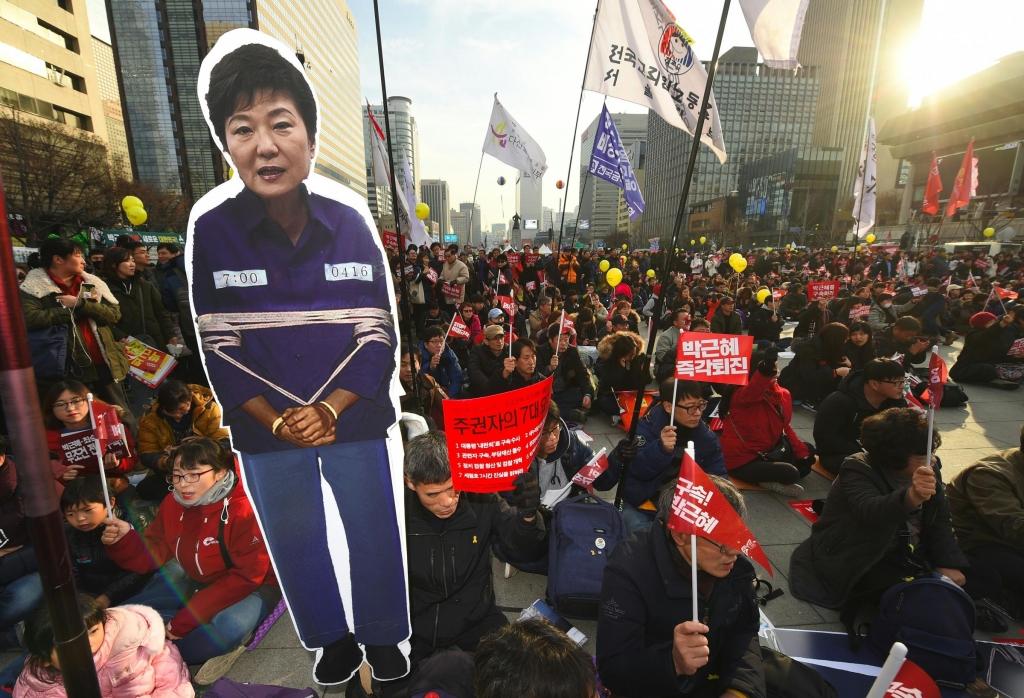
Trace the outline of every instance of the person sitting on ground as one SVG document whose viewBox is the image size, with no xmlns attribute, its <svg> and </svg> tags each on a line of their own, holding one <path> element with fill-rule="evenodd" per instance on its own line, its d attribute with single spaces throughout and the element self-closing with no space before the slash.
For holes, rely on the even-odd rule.
<svg viewBox="0 0 1024 698">
<path fill-rule="evenodd" d="M 792 399 L 806 403 L 809 407 L 814 408 L 828 395 L 835 390 L 840 380 L 848 374 L 851 369 L 851 362 L 845 355 L 845 346 L 849 336 L 849 328 L 839 323 L 831 323 L 822 329 L 819 334 L 795 345 L 794 350 L 795 356 L 779 375 L 778 380 L 779 384 L 790 392 Z"/>
<path fill-rule="evenodd" d="M 546 295 L 539 298 L 537 307 L 528 317 L 530 329 L 530 338 L 535 340 L 540 331 L 545 328 L 553 307 L 553 303 L 551 297 Z"/>
<path fill-rule="evenodd" d="M 577 346 L 589 346 L 596 347 L 598 342 L 597 337 L 597 326 L 593 311 L 591 308 L 584 307 L 579 310 L 575 321 L 577 336 Z"/>
<path fill-rule="evenodd" d="M 692 316 L 685 308 L 680 308 L 673 311 L 671 315 L 672 324 L 657 337 L 654 352 L 655 380 L 661 381 L 674 376 L 678 350 L 678 341 L 681 332 L 686 331 L 691 326 Z"/>
<path fill-rule="evenodd" d="M 812 525 L 811 535 L 793 552 L 790 563 L 790 589 L 796 598 L 829 608 L 842 609 L 841 622 L 851 627 L 859 606 L 879 599 L 886 589 L 920 572 L 934 571 L 947 577 L 976 599 L 998 595 L 1001 582 L 997 572 L 980 560 L 967 556 L 959 547 L 951 525 L 950 509 L 941 478 L 941 464 L 935 453 L 942 442 L 937 430 L 932 437 L 932 463 L 927 462 L 929 429 L 926 415 L 912 408 L 892 408 L 866 418 L 861 425 L 860 440 L 866 452 L 847 457 L 829 491 L 820 519 Z"/>
<path fill-rule="evenodd" d="M 792 346 L 793 352 L 804 341 L 812 339 L 827 325 L 832 322 L 833 316 L 832 312 L 828 310 L 828 299 L 820 299 L 815 302 L 811 302 L 799 316 L 797 325 L 793 333 L 794 340 Z"/>
<path fill-rule="evenodd" d="M 851 369 L 856 370 L 863 369 L 866 364 L 875 358 L 875 350 L 872 338 L 873 333 L 869 323 L 862 321 L 855 321 L 849 325 L 849 337 L 845 345 L 845 354 L 851 365 Z"/>
<path fill-rule="evenodd" d="M 803 488 L 796 481 L 808 476 L 815 461 L 813 448 L 799 438 L 791 426 L 792 402 L 789 391 L 780 386 L 776 378 L 777 373 L 778 349 L 768 348 L 755 365 L 747 385 L 726 392 L 719 406 L 719 414 L 725 424 L 719 439 L 729 475 L 741 480 L 754 483 L 787 496 L 796 497 L 803 493 Z"/>
<path fill-rule="evenodd" d="M 530 339 L 519 339 L 512 343 L 510 356 L 503 358 L 501 370 L 495 372 L 487 383 L 487 394 L 492 395 L 508 392 L 537 383 L 545 378 L 537 370 L 536 344 Z"/>
<path fill-rule="evenodd" d="M 950 378 L 961 383 L 981 384 L 1004 389 L 1015 389 L 1019 386 L 1018 377 L 1024 374 L 1024 366 L 1020 365 L 1024 357 L 1024 352 L 1010 355 L 1013 345 L 1010 327 L 1018 316 L 1024 321 L 1024 309 L 1014 308 L 999 320 L 990 312 L 978 312 L 969 320 L 972 328 L 965 338 L 964 345 L 949 373 Z"/>
<path fill-rule="evenodd" d="M 233 455 L 217 442 L 206 438 L 198 438 L 182 443 L 169 455 L 167 481 L 173 488 L 173 496 L 163 499 L 156 520 L 141 534 L 118 517 L 109 518 L 101 541 L 108 546 L 108 553 L 117 565 L 141 574 L 158 571 L 142 591 L 127 602 L 153 607 L 167 623 L 167 632 L 188 664 L 204 664 L 195 677 L 196 684 L 209 685 L 226 673 L 244 650 L 246 639 L 278 603 L 281 594 L 257 518 L 236 473 Z M 196 555 L 176 553 L 181 550 L 197 550 Z"/>
<path fill-rule="evenodd" d="M 630 332 L 628 319 L 620 315 L 610 315 L 606 319 L 602 327 L 598 332 L 598 347 L 603 339 L 610 334 L 624 332 Z"/>
<path fill-rule="evenodd" d="M 743 322 L 741 316 L 736 311 L 736 301 L 730 296 L 723 298 L 711 319 L 711 332 L 715 334 L 725 334 L 740 335 L 743 331 Z"/>
<path fill-rule="evenodd" d="M 44 602 L 42 583 L 38 571 L 37 560 L 30 542 L 24 508 L 18 489 L 18 477 L 15 464 L 8 453 L 9 447 L 7 440 L 0 434 L 0 528 L 4 541 L 0 548 L 0 577 L 4 580 L 0 585 L 0 648 L 6 650 L 20 647 L 16 626 L 24 620 L 30 612 Z"/>
<path fill-rule="evenodd" d="M 754 337 L 755 345 L 762 349 L 774 346 L 781 350 L 787 349 L 792 342 L 791 338 L 781 339 L 781 333 L 786 322 L 776 309 L 770 291 L 764 302 L 754 307 L 749 314 L 747 323 L 750 335 Z"/>
<path fill-rule="evenodd" d="M 189 672 L 177 648 L 169 641 L 161 618 L 153 609 L 138 605 L 105 608 L 87 595 L 79 594 L 78 607 L 84 621 L 102 698 L 194 698 L 195 691 L 189 679 Z M 12 693 L 15 698 L 66 698 L 68 692 L 63 680 L 57 650 L 58 639 L 48 610 L 44 606 L 26 620 L 24 638 L 28 653 L 26 667 L 17 680 Z"/>
<path fill-rule="evenodd" d="M 505 550 L 528 554 L 547 546 L 547 534 L 543 519 L 537 512 L 541 497 L 537 477 L 525 472 L 514 480 L 513 508 L 496 494 L 480 494 L 456 491 L 453 486 L 445 433 L 433 431 L 414 438 L 405 447 L 405 514 L 412 629 L 412 667 L 441 649 L 456 648 L 473 652 L 482 637 L 509 622 L 497 607 L 491 580 L 491 544 L 497 540 Z M 443 572 L 438 560 L 446 560 Z"/>
<path fill-rule="evenodd" d="M 445 340 L 456 355 L 462 367 L 468 371 L 470 353 L 475 345 L 480 343 L 483 329 L 471 303 L 466 302 L 459 307 L 458 312 L 459 316 L 469 329 L 470 334 L 468 338 L 453 336 Z"/>
<path fill-rule="evenodd" d="M 469 383 L 469 396 L 474 397 L 482 397 L 490 394 L 489 383 L 494 376 L 501 373 L 504 359 L 508 357 L 509 352 L 505 348 L 505 330 L 500 326 L 487 326 L 482 334 L 483 341 L 470 351 L 468 371 Z"/>
<path fill-rule="evenodd" d="M 892 358 L 898 355 L 902 356 L 902 363 L 905 369 L 909 370 L 913 364 L 919 364 L 925 361 L 928 356 L 930 345 L 929 338 L 919 336 L 922 330 L 921 324 L 915 317 L 909 316 L 899 317 L 896 322 L 880 332 L 876 332 L 873 336 L 876 356 L 883 358 Z"/>
<path fill-rule="evenodd" d="M 654 499 L 665 484 L 674 482 L 679 470 L 683 450 L 690 441 L 694 442 L 695 460 L 705 472 L 725 477 L 727 473 L 724 457 L 718 439 L 703 420 L 702 415 L 708 404 L 701 383 L 694 381 L 668 379 L 661 383 L 659 389 L 659 401 L 650 406 L 637 425 L 636 442 L 638 453 L 632 462 L 626 479 L 622 514 L 627 530 L 632 531 L 649 526 L 655 517 Z M 620 469 L 610 466 L 603 477 L 616 483 L 620 477 Z M 672 408 L 674 396 L 675 402 L 674 415 Z M 675 421 L 670 425 L 670 417 Z"/>
<path fill-rule="evenodd" d="M 446 312 L 441 309 L 436 301 L 429 301 L 425 304 L 426 308 L 426 312 L 422 319 L 424 329 L 431 327 L 439 327 L 443 330 L 447 329 L 451 321 L 451 316 Z"/>
<path fill-rule="evenodd" d="M 778 310 L 784 319 L 789 320 L 796 320 L 803 311 L 807 308 L 808 302 L 807 296 L 803 291 L 803 286 L 798 283 L 794 283 L 789 286 L 787 293 L 780 302 Z"/>
<path fill-rule="evenodd" d="M 452 398 L 457 398 L 461 392 L 465 381 L 465 375 L 455 353 L 445 343 L 445 328 L 435 327 L 425 328 L 419 348 L 421 366 L 420 373 L 428 375 Z"/>
<path fill-rule="evenodd" d="M 544 333 L 544 341 L 536 347 L 538 372 L 543 377 L 554 376 L 551 399 L 570 420 L 581 424 L 586 422 L 587 415 L 592 407 L 595 392 L 593 378 L 580 356 L 577 347 L 572 345 L 570 340 L 575 338 L 575 330 L 559 324 L 559 320 L 551 317 Z M 558 337 L 558 330 L 561 325 L 562 333 Z"/>
<path fill-rule="evenodd" d="M 504 311 L 499 307 L 495 307 L 489 309 L 486 313 L 483 328 L 485 331 L 488 327 L 497 326 L 506 329 L 506 319 Z M 514 341 L 515 335 L 511 327 L 507 328 L 508 337 L 506 337 L 507 342 Z M 481 334 L 477 336 L 476 343 L 482 343 L 486 338 Z"/>
<path fill-rule="evenodd" d="M 436 429 L 444 425 L 443 416 L 443 401 L 448 397 L 444 391 L 428 373 L 420 372 L 419 351 L 413 351 L 408 344 L 403 343 L 401 349 L 401 359 L 399 378 L 403 393 L 400 402 L 402 411 L 417 414 L 426 418 L 429 429 Z M 419 397 L 418 402 L 413 386 L 414 374 L 419 387 Z"/>
<path fill-rule="evenodd" d="M 166 478 L 168 471 L 166 467 L 169 451 L 187 438 L 198 436 L 221 442 L 225 448 L 230 448 L 229 432 L 222 424 L 222 415 L 220 407 L 213 398 L 212 390 L 197 384 L 187 384 L 179 380 L 169 378 L 165 380 L 157 390 L 156 400 L 149 411 L 139 419 L 139 456 L 143 464 L 150 469 L 150 474 L 135 487 L 141 499 L 160 502 L 168 493 Z"/>
<path fill-rule="evenodd" d="M 680 696 L 765 698 L 768 694 L 758 635 L 759 615 L 754 586 L 756 574 L 752 564 L 740 551 L 697 536 L 697 609 L 704 623 L 693 619 L 690 537 L 666 528 L 676 488 L 670 486 L 662 492 L 654 525 L 621 541 L 610 554 L 603 574 L 597 628 L 597 666 L 603 684 L 616 696 L 643 698 L 650 696 Z M 742 518 L 747 513 L 741 495 L 727 480 L 711 475 L 711 481 Z"/>
<path fill-rule="evenodd" d="M 615 395 L 616 391 L 638 391 L 649 383 L 649 376 L 640 376 L 638 372 L 638 364 L 643 360 L 644 342 L 638 334 L 623 330 L 604 336 L 598 346 L 598 360 L 595 366 L 595 372 L 598 378 L 598 400 L 601 411 L 612 418 L 613 425 L 619 422 L 619 407 Z"/>
<path fill-rule="evenodd" d="M 863 370 L 854 370 L 841 380 L 836 391 L 826 397 L 819 405 L 815 416 L 813 432 L 818 457 L 822 466 L 832 473 L 837 473 L 846 458 L 862 451 L 862 446 L 859 440 L 861 423 L 868 417 L 894 407 L 908 407 L 904 394 L 906 382 L 904 370 L 901 364 L 890 359 L 873 359 L 866 364 Z"/>
</svg>

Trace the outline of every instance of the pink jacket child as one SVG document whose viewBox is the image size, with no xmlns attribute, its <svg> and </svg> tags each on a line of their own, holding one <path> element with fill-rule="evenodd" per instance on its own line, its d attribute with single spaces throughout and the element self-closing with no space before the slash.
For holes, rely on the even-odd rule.
<svg viewBox="0 0 1024 698">
<path fill-rule="evenodd" d="M 188 669 L 175 646 L 165 638 L 165 625 L 156 611 L 146 606 L 129 605 L 106 609 L 107 618 L 103 625 L 104 635 L 102 643 L 94 655 L 101 693 L 104 698 L 194 698 L 195 694 Z M 45 670 L 35 670 L 28 664 L 16 682 L 12 698 L 66 698 L 67 692 L 60 675 L 50 682 L 45 678 Z"/>
</svg>

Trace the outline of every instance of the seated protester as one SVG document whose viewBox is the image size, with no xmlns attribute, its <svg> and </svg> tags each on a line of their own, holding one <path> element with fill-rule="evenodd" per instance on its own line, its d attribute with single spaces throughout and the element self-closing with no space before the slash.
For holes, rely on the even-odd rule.
<svg viewBox="0 0 1024 698">
<path fill-rule="evenodd" d="M 661 381 L 673 377 L 675 373 L 679 337 L 681 332 L 686 331 L 691 324 L 692 315 L 684 308 L 680 308 L 673 311 L 671 315 L 671 326 L 662 332 L 656 339 L 654 354 L 655 380 Z"/>
<path fill-rule="evenodd" d="M 793 334 L 794 339 L 793 348 L 794 352 L 799 343 L 814 337 L 827 325 L 832 322 L 833 314 L 827 309 L 828 299 L 821 299 L 812 303 L 799 315 L 798 322 Z"/>
<path fill-rule="evenodd" d="M 649 376 L 639 376 L 636 362 L 643 360 L 644 342 L 638 334 L 626 331 L 620 331 L 605 336 L 598 345 L 598 360 L 594 368 L 598 379 L 598 400 L 601 411 L 612 418 L 613 425 L 618 423 L 620 411 L 615 396 L 616 391 L 638 391 L 649 383 Z"/>
<path fill-rule="evenodd" d="M 740 335 L 743 331 L 743 322 L 741 316 L 736 311 L 735 300 L 730 295 L 722 299 L 718 307 L 711 318 L 711 333 L 716 334 L 725 334 Z"/>
<path fill-rule="evenodd" d="M 758 637 L 759 615 L 754 586 L 756 575 L 753 565 L 740 551 L 697 536 L 697 563 L 698 613 L 708 624 L 693 620 L 690 550 L 691 537 L 667 529 L 675 487 L 668 487 L 661 495 L 654 525 L 623 540 L 612 550 L 604 571 L 598 615 L 596 662 L 602 682 L 614 695 L 629 698 L 668 696 L 765 698 L 768 694 Z M 742 518 L 746 512 L 741 493 L 725 479 L 711 475 L 712 481 Z"/>
<path fill-rule="evenodd" d="M 1014 335 L 1011 327 L 1018 316 L 1024 321 L 1024 309 L 1014 308 L 997 321 L 996 316 L 987 312 L 976 313 L 971 319 L 972 330 L 966 336 L 964 346 L 949 373 L 950 378 L 958 382 L 990 385 L 997 388 L 1014 389 L 1020 376 L 1024 375 L 1023 355 L 1009 355 Z"/>
<path fill-rule="evenodd" d="M 748 482 L 757 483 L 766 488 L 795 498 L 804 492 L 796 482 L 809 474 L 815 460 L 812 448 L 798 437 L 791 425 L 792 401 L 788 390 L 780 386 L 776 378 L 777 372 L 778 349 L 771 348 L 766 350 L 752 372 L 748 384 L 725 394 L 719 406 L 719 414 L 725 425 L 719 437 L 726 467 L 732 477 Z"/>
<path fill-rule="evenodd" d="M 964 291 L 954 321 L 954 327 L 957 333 L 963 336 L 967 335 L 973 327 L 970 322 L 971 318 L 976 314 L 984 311 L 986 298 L 980 294 L 976 294 L 969 289 Z"/>
<path fill-rule="evenodd" d="M 501 373 L 504 359 L 508 357 L 508 351 L 505 347 L 505 330 L 500 326 L 487 326 L 482 334 L 483 341 L 472 349 L 469 356 L 468 376 L 469 382 L 469 396 L 474 397 L 482 397 L 490 394 L 489 383 L 494 376 Z"/>
<path fill-rule="evenodd" d="M 542 377 L 554 375 L 551 399 L 570 420 L 579 423 L 585 423 L 588 413 L 592 406 L 595 390 L 592 376 L 580 356 L 578 349 L 570 343 L 570 339 L 576 339 L 574 330 L 563 326 L 562 334 L 558 336 L 559 321 L 551 317 L 545 332 L 545 341 L 539 342 L 536 348 L 538 372 Z"/>
<path fill-rule="evenodd" d="M 639 334 L 639 329 L 641 320 L 639 314 L 633 308 L 629 300 L 620 300 L 615 303 L 611 316 L 620 316 L 626 319 L 629 331 Z"/>
<path fill-rule="evenodd" d="M 177 379 L 167 379 L 160 386 L 150 411 L 139 419 L 139 439 L 138 450 L 141 461 L 152 472 L 135 487 L 141 499 L 160 502 L 168 493 L 166 478 L 168 472 L 166 466 L 169 451 L 187 438 L 198 436 L 222 442 L 226 449 L 230 447 L 228 430 L 222 426 L 222 414 L 219 405 L 214 401 L 212 390 L 197 384 L 187 384 Z"/>
<path fill-rule="evenodd" d="M 511 284 L 513 279 L 512 271 L 509 267 L 506 254 L 502 253 L 496 256 L 496 267 L 489 269 L 487 277 L 487 285 L 490 290 L 495 292 L 499 296 L 508 296 L 512 295 L 512 288 Z"/>
<path fill-rule="evenodd" d="M 850 626 L 861 604 L 877 601 L 886 589 L 920 572 L 933 571 L 950 578 L 976 600 L 999 594 L 998 574 L 984 563 L 962 553 L 952 529 L 950 511 L 941 479 L 941 464 L 936 456 L 927 464 L 928 421 L 924 414 L 913 408 L 892 408 L 863 420 L 859 438 L 866 452 L 852 455 L 841 466 L 838 477 L 831 486 L 820 519 L 813 524 L 811 534 L 792 554 L 790 566 L 790 587 L 794 597 L 829 608 L 842 609 L 841 621 Z M 937 430 L 933 438 L 933 454 L 942 442 Z"/>
<path fill-rule="evenodd" d="M 479 343 L 482 335 L 482 327 L 471 303 L 465 302 L 459 308 L 458 312 L 460 319 L 469 327 L 470 335 L 467 339 L 453 336 L 445 339 L 457 357 L 463 369 L 468 370 L 470 353 L 474 346 Z"/>
<path fill-rule="evenodd" d="M 905 385 L 905 373 L 902 365 L 889 359 L 873 359 L 866 364 L 863 370 L 854 370 L 841 380 L 836 391 L 826 397 L 819 405 L 815 416 L 813 434 L 818 456 L 822 466 L 833 473 L 838 473 L 840 467 L 847 457 L 862 452 L 862 447 L 859 440 L 861 425 L 865 418 L 894 407 L 908 407 L 904 397 Z"/>
<path fill-rule="evenodd" d="M 446 312 L 441 309 L 436 301 L 428 301 L 426 304 L 426 312 L 422 319 L 423 326 L 424 330 L 429 327 L 441 327 L 443 332 L 447 329 L 451 321 L 451 316 Z"/>
<path fill-rule="evenodd" d="M 951 512 L 953 528 L 960 546 L 969 556 L 983 561 L 997 570 L 1002 578 L 1003 590 L 1001 600 L 1005 608 L 1016 618 L 1024 617 L 1024 519 L 1024 427 L 1020 435 L 1020 448 L 1008 449 L 987 455 L 958 473 L 947 485 L 946 494 Z"/>
<path fill-rule="evenodd" d="M 512 343 L 511 350 L 511 357 L 506 356 L 503 360 L 501 370 L 495 372 L 488 382 L 486 394 L 491 395 L 512 391 L 539 382 L 545 378 L 537 370 L 536 346 L 532 340 L 526 339 L 520 339 Z"/>
<path fill-rule="evenodd" d="M 597 327 L 594 315 L 593 310 L 589 308 L 581 308 L 576 317 L 575 322 L 577 337 L 577 346 L 597 346 Z"/>
<path fill-rule="evenodd" d="M 598 332 L 598 347 L 603 339 L 610 334 L 624 332 L 629 332 L 629 323 L 628 319 L 620 315 L 610 315 L 607 316 L 604 324 Z"/>
<path fill-rule="evenodd" d="M 872 339 L 872 330 L 869 324 L 863 321 L 855 321 L 849 325 L 850 335 L 845 344 L 845 354 L 851 365 L 851 369 L 856 370 L 863 369 L 866 364 L 875 358 L 875 351 Z"/>
<path fill-rule="evenodd" d="M 95 475 L 68 482 L 61 497 L 60 506 L 66 522 L 65 531 L 69 553 L 77 590 L 96 599 L 97 604 L 103 608 L 120 605 L 127 599 L 141 591 L 149 576 L 119 567 L 109 556 L 106 548 L 101 541 L 105 528 L 102 522 L 111 516 L 106 508 L 100 476 Z M 116 506 L 116 498 L 111 495 L 111 504 L 115 509 L 115 515 L 124 520 L 124 515 Z"/>
<path fill-rule="evenodd" d="M 781 339 L 781 332 L 786 322 L 774 306 L 770 293 L 765 303 L 756 306 L 756 299 L 754 300 L 755 306 L 748 316 L 747 326 L 750 334 L 754 339 L 756 346 L 762 349 L 774 346 L 781 350 L 787 349 L 792 342 L 791 338 Z"/>
<path fill-rule="evenodd" d="M 547 534 L 542 517 L 537 514 L 541 490 L 534 475 L 525 472 L 516 479 L 512 508 L 496 494 L 460 493 L 453 489 L 446 439 L 442 432 L 432 431 L 413 439 L 405 447 L 405 511 L 412 634 L 412 667 L 441 649 L 456 648 L 473 652 L 482 637 L 509 622 L 497 607 L 491 580 L 491 544 L 498 541 L 505 550 L 528 554 L 547 546 Z M 443 568 L 438 560 L 447 561 Z"/>
<path fill-rule="evenodd" d="M 402 412 L 418 414 L 426 419 L 429 428 L 436 429 L 444 425 L 443 416 L 443 400 L 448 397 L 430 374 L 419 371 L 419 351 L 413 351 L 408 344 L 402 344 L 399 378 L 403 393 L 400 399 Z M 419 398 L 418 402 L 413 386 L 413 378 L 414 374 L 419 387 Z"/>
<path fill-rule="evenodd" d="M 845 345 L 849 335 L 848 327 L 838 323 L 830 323 L 824 327 L 818 335 L 794 346 L 795 356 L 779 375 L 778 383 L 789 391 L 793 400 L 804 402 L 815 408 L 824 398 L 835 390 L 840 380 L 850 372 L 851 363 L 845 355 Z"/>
<path fill-rule="evenodd" d="M 530 338 L 535 339 L 542 329 L 546 327 L 548 318 L 551 314 L 553 307 L 553 303 L 550 296 L 544 295 L 539 298 L 537 308 L 529 314 L 528 319 L 530 330 Z"/>
<path fill-rule="evenodd" d="M 17 492 L 18 481 L 15 464 L 8 454 L 8 442 L 0 435 L 0 529 L 4 542 L 0 547 L 0 576 L 4 581 L 0 586 L 0 648 L 7 649 L 21 648 L 15 626 L 22 621 L 38 606 L 44 602 L 42 585 L 34 552 L 29 539 L 23 504 Z"/>
<path fill-rule="evenodd" d="M 504 312 L 501 308 L 492 308 L 487 311 L 484 322 L 483 328 L 485 331 L 488 327 L 495 326 L 501 327 L 504 329 L 506 325 L 506 320 Z M 477 336 L 476 343 L 482 343 L 485 339 L 482 334 Z"/>
<path fill-rule="evenodd" d="M 102 698 L 194 698 L 195 691 L 189 679 L 189 672 L 177 648 L 170 642 L 160 617 L 153 609 L 140 606 L 105 608 L 86 595 L 80 593 L 78 607 L 84 620 Z M 28 653 L 26 664 L 13 689 L 13 695 L 19 698 L 66 698 L 68 693 L 57 658 L 57 637 L 48 609 L 42 607 L 25 622 L 24 640 Z"/>
<path fill-rule="evenodd" d="M 700 382 L 691 381 L 670 379 L 662 382 L 659 388 L 659 401 L 652 405 L 638 423 L 636 442 L 638 449 L 637 456 L 633 459 L 626 479 L 623 507 L 623 521 L 629 531 L 645 528 L 654 520 L 655 510 L 653 503 L 662 487 L 677 478 L 683 451 L 690 440 L 694 442 L 696 462 L 705 472 L 725 477 L 727 473 L 724 459 L 718 439 L 701 417 L 707 405 Z M 614 483 L 618 482 L 621 470 L 611 464 L 601 479 Z M 674 389 L 675 395 L 674 425 L 669 425 Z"/>
<path fill-rule="evenodd" d="M 798 283 L 791 283 L 786 294 L 779 303 L 778 312 L 787 320 L 795 320 L 807 308 L 808 302 L 807 296 L 803 291 L 803 286 Z"/>
<path fill-rule="evenodd" d="M 419 348 L 421 367 L 419 372 L 430 376 L 446 393 L 450 398 L 457 398 L 462 390 L 465 380 L 465 375 L 456 355 L 445 343 L 445 334 L 446 328 L 434 327 L 425 328 L 422 339 Z"/>
<path fill-rule="evenodd" d="M 892 325 L 880 332 L 876 332 L 873 337 L 876 356 L 880 358 L 892 358 L 897 355 L 903 356 L 902 363 L 905 370 L 909 370 L 913 364 L 919 364 L 925 361 L 929 355 L 930 343 L 928 338 L 919 336 L 922 330 L 921 324 L 914 316 L 901 317 Z"/>
<path fill-rule="evenodd" d="M 156 520 L 142 534 L 117 517 L 109 519 L 102 539 L 112 560 L 121 567 L 142 574 L 159 571 L 139 594 L 125 602 L 154 607 L 166 623 L 168 638 L 174 641 L 186 664 L 204 664 L 195 677 L 196 684 L 209 685 L 226 673 L 244 650 L 244 642 L 280 600 L 281 594 L 261 531 L 250 502 L 236 474 L 234 457 L 217 442 L 202 437 L 178 445 L 168 460 L 168 480 L 174 495 L 163 500 Z M 177 555 L 178 550 L 198 551 L 194 554 Z M 217 544 L 202 544 L 211 540 Z"/>
<path fill-rule="evenodd" d="M 875 298 L 868 316 L 867 321 L 873 332 L 880 332 L 897 320 L 902 309 L 903 313 L 912 306 L 913 301 L 909 301 L 907 304 L 897 307 L 893 305 L 893 295 L 887 292 L 883 292 Z"/>
</svg>

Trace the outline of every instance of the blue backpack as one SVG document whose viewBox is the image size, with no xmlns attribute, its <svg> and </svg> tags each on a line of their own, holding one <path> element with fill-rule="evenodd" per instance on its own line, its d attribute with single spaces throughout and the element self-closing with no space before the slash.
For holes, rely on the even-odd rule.
<svg viewBox="0 0 1024 698">
<path fill-rule="evenodd" d="M 29 347 L 36 379 L 44 381 L 59 381 L 65 377 L 67 360 L 69 331 L 69 324 L 58 324 L 38 330 L 29 331 L 27 335 Z"/>
<path fill-rule="evenodd" d="M 548 577 L 547 596 L 549 604 L 560 614 L 573 618 L 596 619 L 604 568 L 608 557 L 619 541 L 627 535 L 620 513 L 613 505 L 598 498 L 585 494 L 561 501 L 553 508 L 549 534 Z"/>
<path fill-rule="evenodd" d="M 976 608 L 973 601 L 962 588 L 935 575 L 897 584 L 884 591 L 880 599 L 878 617 L 869 624 L 866 642 L 879 657 L 887 657 L 893 642 L 901 642 L 909 648 L 907 658 L 919 666 L 941 686 L 962 689 L 976 678 L 977 646 L 973 638 L 976 621 Z"/>
</svg>

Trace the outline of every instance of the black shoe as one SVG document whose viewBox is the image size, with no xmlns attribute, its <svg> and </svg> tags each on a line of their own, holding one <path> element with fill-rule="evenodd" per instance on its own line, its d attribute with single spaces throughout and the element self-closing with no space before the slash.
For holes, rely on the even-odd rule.
<svg viewBox="0 0 1024 698">
<path fill-rule="evenodd" d="M 994 634 L 1005 633 L 1008 629 L 1008 625 L 997 613 L 990 609 L 982 606 L 978 606 L 976 616 L 976 625 L 977 629 Z"/>
<path fill-rule="evenodd" d="M 1020 388 L 1020 384 L 1016 382 L 999 379 L 988 382 L 988 387 L 1004 390 L 1012 391 Z"/>
<path fill-rule="evenodd" d="M 409 660 L 401 651 L 397 645 L 377 646 L 366 645 L 365 648 L 366 660 L 370 666 L 373 678 L 383 681 L 398 679 L 408 674 L 410 667 Z"/>
<path fill-rule="evenodd" d="M 343 683 L 349 680 L 358 670 L 363 661 L 363 652 L 355 641 L 353 633 L 350 632 L 341 639 L 317 651 L 317 656 L 313 671 L 313 677 L 318 684 L 325 685 L 334 685 Z"/>
</svg>

